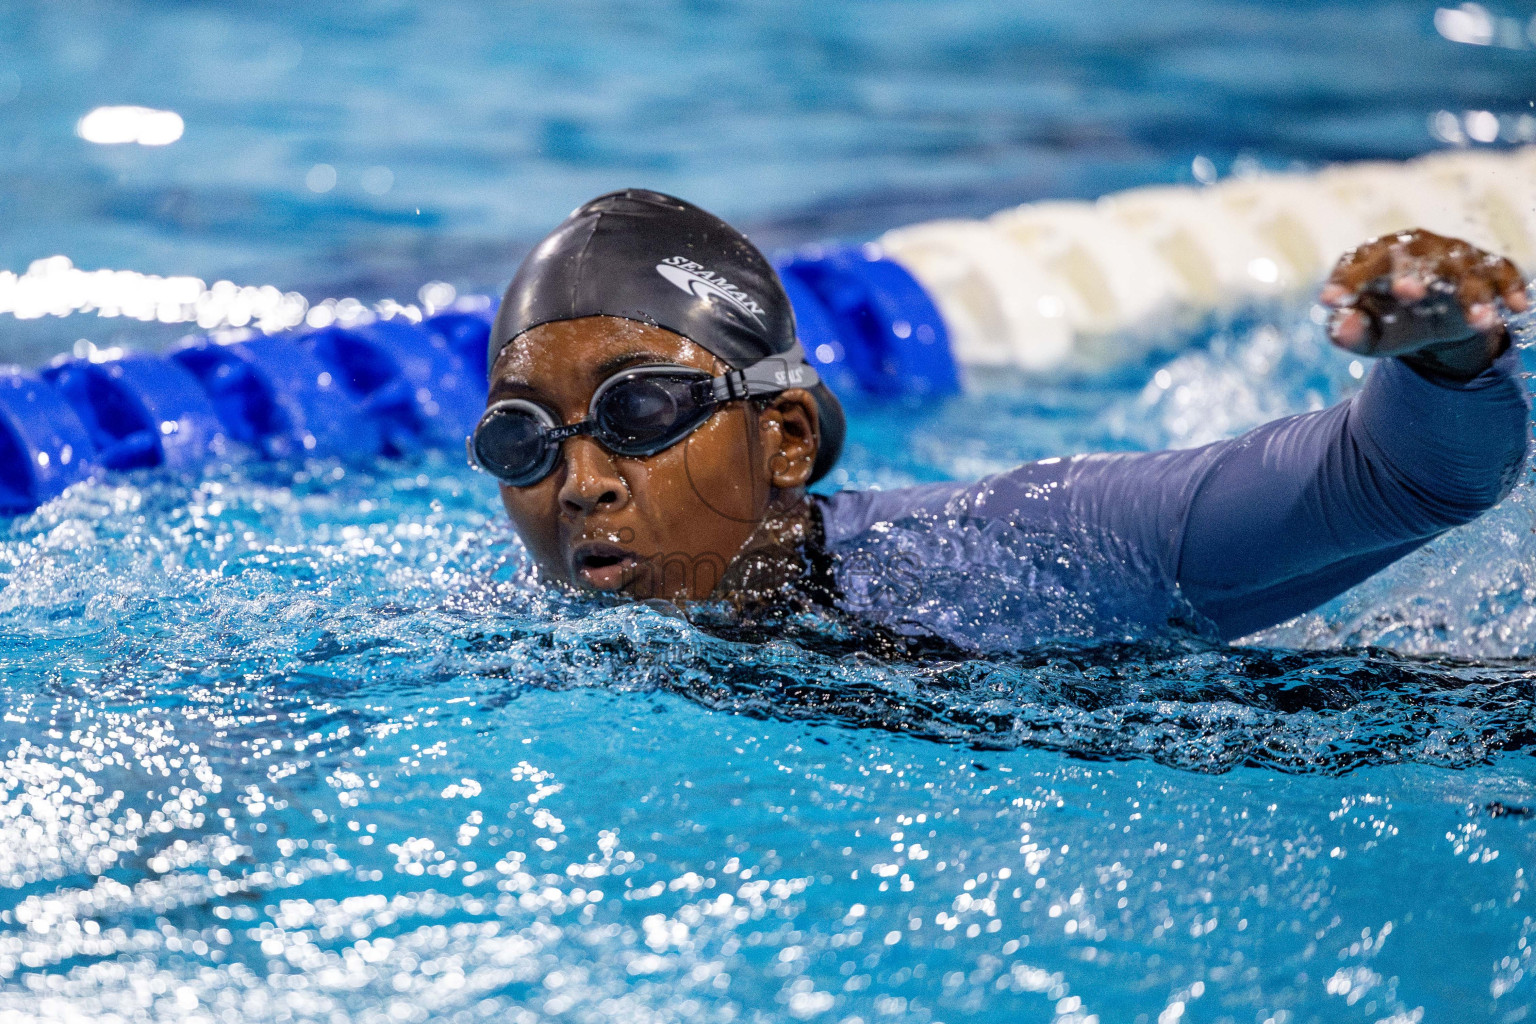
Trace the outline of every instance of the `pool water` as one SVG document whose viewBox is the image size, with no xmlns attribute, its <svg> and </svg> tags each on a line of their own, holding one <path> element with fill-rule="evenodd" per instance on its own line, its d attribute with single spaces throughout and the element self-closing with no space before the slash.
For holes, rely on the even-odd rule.
<svg viewBox="0 0 1536 1024">
<path fill-rule="evenodd" d="M 1037 198 L 1086 198 L 1148 182 L 1193 182 L 1197 156 L 1218 172 L 1363 159 L 1404 159 L 1443 146 L 1430 124 L 1438 113 L 1497 115 L 1501 146 L 1535 134 L 1536 39 L 1514 32 L 1526 49 L 1452 44 L 1434 31 L 1435 0 L 1376 0 L 1347 4 L 1245 0 L 1104 0 L 1089 4 L 971 0 L 800 0 L 735 4 L 696 0 L 544 0 L 516 5 L 385 0 L 194 4 L 133 0 L 79 0 L 66 5 L 6 4 L 0 14 L 0 266 L 15 271 L 60 252 L 85 269 L 105 267 L 299 290 L 304 295 L 408 300 L 433 277 L 465 290 L 500 291 L 528 246 L 579 203 L 611 188 L 641 185 L 680 194 L 742 226 L 766 249 L 837 237 L 860 242 L 892 227 L 942 216 L 979 216 Z M 36 363 L 79 339 L 165 344 L 183 328 L 95 319 L 6 323 L 6 357 Z M 185 136 L 167 147 L 90 145 L 73 133 L 85 112 L 112 103 L 176 110 L 185 120 Z M 1524 25 L 1529 9 L 1490 3 L 1490 15 Z"/>
<path fill-rule="evenodd" d="M 979 578 L 948 642 L 897 644 L 841 620 L 795 619 L 764 635 L 714 618 L 576 600 L 535 586 L 489 482 L 444 455 L 411 462 L 218 466 L 195 478 L 127 474 L 81 486 L 0 532 L 0 1018 L 21 1021 L 598 1021 L 1053 1022 L 1519 1022 L 1536 1010 L 1536 771 L 1536 493 L 1527 477 L 1499 508 L 1316 612 L 1232 647 L 1117 623 L 980 621 L 1026 585 L 1004 571 Z M 1435 110 L 1524 108 L 1536 50 L 1459 46 L 1434 35 L 1432 4 L 993 4 L 567 5 L 494 10 L 466 5 L 78 5 L 0 10 L 0 113 L 21 144 L 0 158 L 0 264 L 64 252 L 81 265 L 234 277 L 322 294 L 408 295 L 428 277 L 495 288 L 537 232 L 597 189 L 639 180 L 711 203 L 773 244 L 867 235 L 908 220 L 1187 176 L 1193 156 L 1274 164 L 1425 151 Z M 1191 333 L 1179 353 L 1088 378 L 973 377 L 965 397 L 923 408 L 853 405 L 848 453 L 832 486 L 883 487 L 977 474 L 1064 452 L 1195 444 L 1348 395 L 1363 368 L 1327 348 L 1305 304 L 1243 311 Z M 181 109 L 188 136 L 164 150 L 92 148 L 67 133 L 85 109 L 114 101 Z M 0 324 L 7 355 L 26 360 L 79 338 L 163 344 L 177 329 L 79 317 Z M 316 163 L 336 168 L 338 185 L 319 194 L 305 184 Z M 362 172 L 390 168 L 390 189 L 365 191 Z"/>
<path fill-rule="evenodd" d="M 0 1014 L 19 1020 L 742 1020 L 1305 1021 L 1516 1020 L 1536 1002 L 1528 870 L 1536 863 L 1536 676 L 1529 668 L 1536 498 L 1526 482 L 1503 507 L 1316 614 L 1230 650 L 1190 638 L 1027 637 L 1013 650 L 879 649 L 839 622 L 799 621 L 767 638 L 636 607 L 585 604 L 533 586 L 487 480 L 436 457 L 409 464 L 237 467 L 184 481 L 149 475 L 82 487 L 9 527 L 0 543 L 4 761 L 0 765 Z M 1171 385 L 1097 389 L 999 380 L 946 408 L 905 412 L 901 450 L 880 439 L 895 412 L 859 417 L 847 466 L 852 485 L 974 472 L 1057 448 L 1181 441 L 1336 397 L 1353 379 L 1304 317 L 1217 334 L 1167 366 Z M 1231 424 L 1192 424 L 1194 406 L 1229 409 Z"/>
</svg>

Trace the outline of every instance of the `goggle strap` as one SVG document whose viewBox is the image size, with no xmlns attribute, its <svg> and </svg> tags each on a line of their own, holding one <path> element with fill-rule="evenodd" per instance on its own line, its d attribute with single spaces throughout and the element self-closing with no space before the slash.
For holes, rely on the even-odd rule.
<svg viewBox="0 0 1536 1024">
<path fill-rule="evenodd" d="M 715 380 L 714 393 L 716 400 L 720 401 L 774 394 L 793 388 L 810 388 L 821 382 L 815 369 L 806 361 L 804 352 L 797 340 L 793 347 L 785 352 L 766 357 L 744 368 L 731 371 Z"/>
</svg>

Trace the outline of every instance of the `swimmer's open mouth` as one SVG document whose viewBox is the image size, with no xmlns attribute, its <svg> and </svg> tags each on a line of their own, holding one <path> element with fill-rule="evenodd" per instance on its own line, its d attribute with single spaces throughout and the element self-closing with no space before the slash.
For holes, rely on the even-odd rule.
<svg viewBox="0 0 1536 1024">
<path fill-rule="evenodd" d="M 602 590 L 616 590 L 633 580 L 639 560 L 635 554 L 617 545 L 599 542 L 586 542 L 576 546 L 572 551 L 571 560 L 573 575 L 577 580 L 592 588 Z"/>
</svg>

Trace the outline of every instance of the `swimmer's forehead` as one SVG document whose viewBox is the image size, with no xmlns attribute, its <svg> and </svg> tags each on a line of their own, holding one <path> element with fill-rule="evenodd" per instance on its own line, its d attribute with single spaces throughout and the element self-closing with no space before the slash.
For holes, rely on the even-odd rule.
<svg viewBox="0 0 1536 1024">
<path fill-rule="evenodd" d="M 502 350 L 492 370 L 493 391 L 542 390 L 555 383 L 580 382 L 594 387 L 615 373 L 632 366 L 670 362 L 716 373 L 726 368 L 715 356 L 685 337 L 667 329 L 619 317 L 595 316 L 544 324 L 531 329 L 509 342 Z"/>
</svg>

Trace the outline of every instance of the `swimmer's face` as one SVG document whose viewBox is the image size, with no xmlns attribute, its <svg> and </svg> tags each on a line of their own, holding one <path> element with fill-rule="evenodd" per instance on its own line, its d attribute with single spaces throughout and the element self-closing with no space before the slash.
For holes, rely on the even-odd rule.
<svg viewBox="0 0 1536 1024">
<path fill-rule="evenodd" d="M 544 479 L 528 487 L 501 486 L 502 501 L 527 549 L 545 575 L 578 588 L 622 593 L 639 599 L 700 600 L 711 596 L 729 564 L 748 546 L 768 512 L 802 496 L 816 455 L 814 398 L 801 389 L 768 398 L 765 405 L 735 400 L 724 405 L 686 439 L 652 456 L 630 457 L 615 455 L 587 435 L 565 439 L 555 469 Z M 585 420 L 594 391 L 616 372 L 642 365 L 670 362 L 720 375 L 730 368 L 711 353 L 672 331 L 620 318 L 595 316 L 543 325 L 529 330 L 504 348 L 492 369 L 491 402 L 518 397 L 544 405 L 564 424 Z"/>
</svg>

